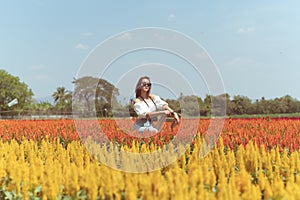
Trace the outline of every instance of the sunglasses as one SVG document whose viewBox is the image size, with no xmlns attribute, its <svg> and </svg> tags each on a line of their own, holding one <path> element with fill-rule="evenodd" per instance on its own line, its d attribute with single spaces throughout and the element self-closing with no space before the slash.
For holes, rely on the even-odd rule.
<svg viewBox="0 0 300 200">
<path fill-rule="evenodd" d="M 150 83 L 144 82 L 140 85 L 145 86 L 149 86 L 149 87 L 153 84 Z"/>
</svg>

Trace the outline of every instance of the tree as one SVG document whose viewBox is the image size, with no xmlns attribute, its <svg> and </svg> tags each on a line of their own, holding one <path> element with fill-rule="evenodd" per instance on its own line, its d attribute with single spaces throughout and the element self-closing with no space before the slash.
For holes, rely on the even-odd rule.
<svg viewBox="0 0 300 200">
<path fill-rule="evenodd" d="M 260 110 L 258 110 L 258 114 L 270 114 L 270 101 L 265 99 L 265 97 L 264 98 L 263 96 L 259 102 L 259 106 Z"/>
<path fill-rule="evenodd" d="M 209 111 L 208 112 L 208 108 L 203 99 L 202 101 L 202 98 L 198 97 L 198 101 L 200 112 L 200 116 L 207 116 Z"/>
<path fill-rule="evenodd" d="M 52 96 L 54 100 L 56 110 L 59 110 L 62 115 L 62 112 L 71 112 L 72 102 L 72 96 L 71 92 L 67 91 L 64 87 L 58 87 L 56 91 L 52 94 Z"/>
<path fill-rule="evenodd" d="M 226 93 L 218 95 L 215 96 L 213 95 L 206 95 L 206 96 L 203 101 L 201 98 L 199 101 L 200 108 L 200 112 L 202 116 L 211 116 L 209 115 L 218 116 L 223 116 L 227 114 L 229 115 L 231 113 L 231 109 L 230 96 Z"/>
<path fill-rule="evenodd" d="M 76 109 L 84 112 L 89 115 L 90 112 L 97 112 L 97 116 L 103 116 L 103 110 L 108 109 L 106 110 L 111 110 L 113 104 L 118 104 L 116 96 L 119 95 L 118 89 L 113 85 L 107 81 L 103 79 L 98 78 L 89 76 L 85 76 L 78 79 L 74 79 L 73 84 L 75 84 L 75 88 L 73 96 L 73 100 L 75 101 Z M 86 110 L 82 110 L 82 108 L 86 108 Z M 97 110 L 93 110 L 94 107 Z M 95 107 L 92 106 L 95 105 Z"/>
<path fill-rule="evenodd" d="M 274 100 L 270 100 L 269 102 L 270 106 L 270 113 L 274 114 L 287 113 L 288 107 L 288 102 L 285 101 L 284 98 L 275 98 Z"/>
<path fill-rule="evenodd" d="M 296 100 L 298 99 L 295 99 L 288 95 L 287 95 L 283 97 L 282 98 L 285 103 L 286 103 L 287 107 L 287 108 L 286 112 L 289 113 L 295 113 L 300 111 L 299 106 L 299 101 Z"/>
<path fill-rule="evenodd" d="M 226 109 L 232 104 L 228 103 L 229 101 L 229 96 L 226 92 L 225 94 L 215 95 L 217 96 L 211 96 L 212 107 L 211 114 L 214 116 L 222 116 L 226 115 Z"/>
<path fill-rule="evenodd" d="M 2 111 L 12 111 L 17 110 L 20 112 L 29 108 L 32 102 L 33 93 L 31 89 L 29 89 L 27 85 L 23 82 L 20 81 L 19 77 L 13 76 L 4 70 L 0 70 L 0 115 L 7 115 Z M 17 104 L 10 107 L 9 107 L 8 103 L 15 99 L 17 99 L 18 103 Z"/>
<path fill-rule="evenodd" d="M 53 109 L 53 105 L 49 102 L 48 101 L 45 101 L 41 102 L 35 102 L 32 104 L 32 108 L 31 110 L 36 112 L 37 114 L 41 115 L 46 114 L 50 114 Z"/>
<path fill-rule="evenodd" d="M 238 96 L 234 96 L 232 102 L 231 100 L 232 104 L 232 110 L 233 114 L 241 115 L 242 114 L 249 114 L 252 104 L 251 100 L 248 97 L 244 96 L 236 95 Z"/>
<path fill-rule="evenodd" d="M 226 105 L 226 115 L 232 115 L 233 111 L 232 108 L 232 104 L 230 99 L 230 95 L 227 93 L 224 94 L 226 101 L 225 99 Z"/>
<path fill-rule="evenodd" d="M 181 111 L 181 112 L 183 115 L 192 116 L 200 116 L 200 110 L 198 100 L 200 98 L 194 95 L 185 96 L 181 95 L 180 95 L 180 96 L 178 100 L 180 105 Z"/>
<path fill-rule="evenodd" d="M 130 99 L 130 101 L 127 106 L 126 106 L 131 117 L 137 117 L 137 115 L 134 109 L 134 99 Z"/>
<path fill-rule="evenodd" d="M 203 105 L 201 109 L 201 113 L 202 112 L 204 116 L 208 116 L 211 115 L 211 110 L 212 104 L 211 95 L 206 95 L 206 96 L 203 101 Z"/>
<path fill-rule="evenodd" d="M 181 109 L 180 104 L 178 100 L 171 99 L 167 99 L 165 100 L 171 108 L 175 111 L 180 113 L 181 111 Z"/>
<path fill-rule="evenodd" d="M 252 107 L 253 112 L 251 113 L 254 114 L 262 114 L 264 109 L 262 106 L 261 100 L 260 102 L 258 99 L 256 99 Z"/>
</svg>

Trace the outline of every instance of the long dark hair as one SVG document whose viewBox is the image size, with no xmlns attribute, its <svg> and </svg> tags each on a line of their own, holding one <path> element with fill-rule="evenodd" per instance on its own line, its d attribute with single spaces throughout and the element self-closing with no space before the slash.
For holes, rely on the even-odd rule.
<svg viewBox="0 0 300 200">
<path fill-rule="evenodd" d="M 144 77 L 140 77 L 136 86 L 135 92 L 136 94 L 136 98 L 139 98 L 141 95 L 142 81 L 143 79 L 147 79 L 150 83 L 150 78 L 147 76 L 142 76 Z M 151 86 L 149 86 L 149 90 L 147 92 L 147 97 L 149 96 L 151 88 Z"/>
</svg>

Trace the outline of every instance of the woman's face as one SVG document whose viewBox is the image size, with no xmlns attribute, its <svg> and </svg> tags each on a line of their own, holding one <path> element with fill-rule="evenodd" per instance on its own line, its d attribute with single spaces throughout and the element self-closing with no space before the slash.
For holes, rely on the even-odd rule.
<svg viewBox="0 0 300 200">
<path fill-rule="evenodd" d="M 141 84 L 142 88 L 141 86 L 141 90 L 146 92 L 150 90 L 151 86 L 151 84 L 149 80 L 147 79 L 142 79 Z"/>
</svg>

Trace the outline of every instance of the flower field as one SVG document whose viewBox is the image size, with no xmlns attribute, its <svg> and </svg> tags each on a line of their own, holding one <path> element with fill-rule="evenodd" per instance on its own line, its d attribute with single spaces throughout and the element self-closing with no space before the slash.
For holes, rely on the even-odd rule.
<svg viewBox="0 0 300 200">
<path fill-rule="evenodd" d="M 80 127 L 86 136 L 78 135 L 76 126 L 73 120 L 62 119 L 58 120 L 0 120 L 0 199 L 144 199 L 300 199 L 300 152 L 299 148 L 300 136 L 300 119 L 284 119 L 258 118 L 256 119 L 226 119 L 219 140 L 212 150 L 204 157 L 199 156 L 203 145 L 204 137 L 207 133 L 210 120 L 206 119 L 197 120 L 199 127 L 194 127 L 192 121 L 190 126 L 183 127 L 189 137 L 191 131 L 197 133 L 183 155 L 169 165 L 160 169 L 144 173 L 130 173 L 115 169 L 100 162 L 97 155 L 92 155 L 84 143 L 91 139 L 99 144 L 104 141 L 103 137 L 93 133 L 91 127 Z M 168 124 L 164 128 L 160 134 L 143 138 L 137 137 L 133 134 L 127 134 L 117 125 L 123 122 L 117 122 L 111 119 L 97 120 L 110 143 L 101 146 L 101 151 L 113 156 L 119 150 L 138 153 L 149 153 L 161 149 L 176 137 L 179 125 L 172 131 Z M 130 168 L 138 167 L 133 163 L 127 163 Z M 112 159 L 106 157 L 102 159 Z M 178 148 L 182 148 L 179 144 Z"/>
</svg>

